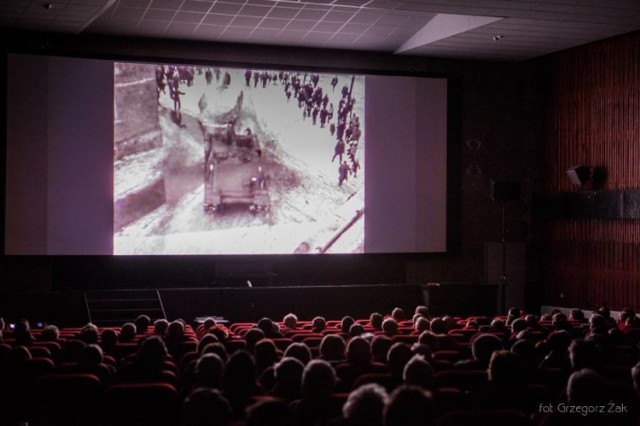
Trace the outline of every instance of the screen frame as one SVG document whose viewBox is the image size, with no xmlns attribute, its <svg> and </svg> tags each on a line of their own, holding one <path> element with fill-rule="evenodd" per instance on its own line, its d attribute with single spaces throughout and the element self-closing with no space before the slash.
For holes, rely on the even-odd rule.
<svg viewBox="0 0 640 426">
<path fill-rule="evenodd" d="M 438 252 L 370 253 L 354 254 L 332 254 L 328 256 L 311 256 L 316 258 L 337 257 L 365 257 L 374 258 L 398 256 L 407 261 L 421 261 L 427 259 L 443 259 L 460 252 L 460 230 L 461 158 L 462 123 L 462 92 L 460 75 L 452 72 L 437 72 L 421 70 L 412 71 L 380 69 L 357 66 L 330 66 L 302 65 L 294 62 L 239 60 L 215 60 L 194 56 L 166 56 L 114 53 L 103 54 L 98 51 L 78 53 L 58 52 L 54 50 L 34 51 L 27 49 L 5 49 L 0 66 L 0 77 L 5 77 L 2 92 L 4 111 L 0 120 L 0 128 L 7 132 L 7 59 L 9 54 L 29 54 L 103 60 L 114 62 L 143 62 L 155 64 L 192 65 L 246 68 L 284 69 L 303 72 L 308 71 L 327 73 L 347 73 L 351 74 L 434 78 L 446 79 L 447 83 L 446 192 L 446 251 Z M 150 260 L 154 258 L 160 260 L 167 257 L 205 257 L 214 261 L 222 261 L 244 259 L 251 261 L 277 262 L 281 258 L 308 256 L 295 254 L 217 254 L 213 255 L 173 255 L 151 256 Z M 86 257 L 127 258 L 129 255 L 7 255 L 5 246 L 6 230 L 6 203 L 0 213 L 3 257 L 41 258 L 45 259 Z M 6 172 L 7 148 L 6 143 L 2 153 L 1 169 L 5 176 L 1 197 L 6 198 Z M 267 46 L 271 49 L 280 49 L 276 46 Z M 236 47 L 242 49 L 242 44 Z M 140 255 L 130 255 L 134 258 Z"/>
</svg>

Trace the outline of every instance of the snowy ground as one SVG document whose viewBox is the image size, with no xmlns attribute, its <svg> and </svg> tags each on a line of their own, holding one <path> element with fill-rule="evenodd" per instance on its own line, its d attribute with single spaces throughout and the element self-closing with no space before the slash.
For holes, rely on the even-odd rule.
<svg viewBox="0 0 640 426">
<path fill-rule="evenodd" d="M 171 185 L 180 178 L 180 188 L 185 188 L 183 195 L 171 203 L 167 203 L 114 234 L 114 254 L 230 254 L 318 252 L 317 248 L 326 246 L 364 207 L 364 137 L 359 141 L 358 156 L 362 167 L 357 176 L 338 186 L 338 160 L 331 162 L 336 138 L 330 135 L 329 125 L 320 129 L 320 119 L 314 127 L 311 118 L 304 119 L 295 99 L 287 101 L 282 85 L 270 83 L 264 89 L 260 81 L 256 87 L 244 85 L 244 70 L 230 70 L 231 84 L 226 89 L 214 79 L 211 86 L 207 85 L 203 74 L 195 76 L 193 87 L 182 83 L 182 127 L 168 118 L 174 103 L 167 94 L 161 95 L 160 112 L 163 140 L 165 185 Z M 209 120 L 233 108 L 241 90 L 243 94 L 242 126 L 251 128 L 263 144 L 265 168 L 269 179 L 271 211 L 268 215 L 253 215 L 243 206 L 236 206 L 214 215 L 203 211 L 204 188 L 203 176 L 179 177 L 180 166 L 193 169 L 194 163 L 201 166 L 204 153 L 201 131 L 194 124 L 200 116 Z M 142 154 L 122 160 L 115 165 L 116 193 L 134 188 L 157 171 L 158 152 L 149 155 L 155 161 L 145 168 Z M 364 216 L 361 216 L 326 252 L 346 253 L 362 252 L 364 243 Z M 334 93 L 329 83 L 333 75 L 323 75 L 319 83 L 328 94 L 336 112 L 342 86 L 351 82 L 351 76 L 341 76 Z M 364 127 L 364 77 L 357 78 L 352 91 L 356 101 L 354 110 Z M 203 95 L 207 106 L 202 113 Z"/>
</svg>

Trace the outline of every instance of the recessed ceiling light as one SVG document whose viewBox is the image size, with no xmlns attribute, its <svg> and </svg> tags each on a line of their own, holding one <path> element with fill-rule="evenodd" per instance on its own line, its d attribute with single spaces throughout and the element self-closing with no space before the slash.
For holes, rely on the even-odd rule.
<svg viewBox="0 0 640 426">
<path fill-rule="evenodd" d="M 493 37 L 494 42 L 495 41 L 499 41 L 505 37 L 502 35 L 497 35 Z"/>
<path fill-rule="evenodd" d="M 49 10 L 53 8 L 53 3 L 44 3 L 43 6 L 44 9 Z"/>
</svg>

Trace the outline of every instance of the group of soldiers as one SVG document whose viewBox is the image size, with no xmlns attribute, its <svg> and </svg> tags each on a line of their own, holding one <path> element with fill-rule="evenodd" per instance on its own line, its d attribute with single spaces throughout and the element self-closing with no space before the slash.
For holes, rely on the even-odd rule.
<svg viewBox="0 0 640 426">
<path fill-rule="evenodd" d="M 331 135 L 336 137 L 336 143 L 334 150 L 333 163 L 337 157 L 340 164 L 338 170 L 338 186 L 342 185 L 349 175 L 356 177 L 360 166 L 357 154 L 360 138 L 362 134 L 359 117 L 353 111 L 356 100 L 352 95 L 353 79 L 350 87 L 347 83 L 342 87 L 340 100 L 336 111 L 327 91 L 320 85 L 320 75 L 316 73 L 305 74 L 282 72 L 253 71 L 247 68 L 244 74 L 246 87 L 257 87 L 260 83 L 264 89 L 270 84 L 276 85 L 281 84 L 288 103 L 292 98 L 297 102 L 297 106 L 302 110 L 303 120 L 310 118 L 313 126 L 320 124 L 320 128 L 328 128 Z M 330 83 L 333 94 L 338 84 L 338 77 L 334 76 Z M 346 153 L 349 163 L 342 158 Z"/>
<path fill-rule="evenodd" d="M 282 85 L 288 103 L 292 97 L 302 111 L 304 121 L 309 118 L 315 127 L 319 120 L 320 128 L 327 128 L 336 139 L 332 161 L 339 160 L 338 181 L 340 187 L 350 174 L 356 177 L 360 166 L 357 153 L 361 136 L 360 119 L 354 111 L 355 99 L 351 94 L 355 77 L 352 77 L 351 84 L 342 85 L 337 111 L 330 100 L 329 93 L 320 84 L 320 75 L 316 73 L 294 73 L 281 71 L 277 72 L 261 71 L 246 69 L 244 73 L 245 86 L 257 88 L 259 83 L 264 89 L 269 85 Z M 160 93 L 165 93 L 165 87 L 169 86 L 170 96 L 174 104 L 174 111 L 179 111 L 181 106 L 180 96 L 186 94 L 179 89 L 182 81 L 191 87 L 196 70 L 192 67 L 170 66 L 163 66 L 156 67 L 156 79 L 159 101 Z M 218 84 L 222 78 L 222 88 L 228 87 L 231 83 L 231 76 L 228 71 L 223 73 L 219 68 L 208 68 L 203 72 L 208 86 L 215 80 Z M 330 83 L 332 93 L 335 93 L 339 81 L 338 76 L 334 76 Z M 197 73 L 202 74 L 203 70 L 199 68 Z M 343 158 L 346 154 L 348 161 Z"/>
</svg>

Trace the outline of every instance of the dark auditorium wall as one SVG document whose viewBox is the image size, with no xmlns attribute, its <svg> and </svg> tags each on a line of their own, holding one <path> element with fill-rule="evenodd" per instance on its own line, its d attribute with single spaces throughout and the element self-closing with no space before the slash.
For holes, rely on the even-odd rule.
<svg viewBox="0 0 640 426">
<path fill-rule="evenodd" d="M 462 282 L 481 283 L 484 275 L 484 243 L 490 241 L 499 241 L 501 233 L 501 205 L 489 199 L 489 178 L 522 182 L 522 200 L 507 204 L 507 241 L 531 241 L 530 192 L 539 185 L 541 150 L 538 139 L 534 137 L 533 112 L 527 106 L 531 95 L 522 64 L 440 59 L 358 52 L 274 47 L 240 46 L 192 42 L 87 36 L 32 36 L 11 38 L 20 42 L 6 46 L 5 50 L 59 55 L 149 60 L 168 58 L 178 61 L 227 62 L 244 65 L 285 67 L 290 66 L 349 69 L 382 73 L 423 73 L 450 77 L 451 97 L 449 203 L 449 253 L 399 256 L 373 256 L 354 261 L 350 257 L 338 256 L 323 259 L 302 259 L 289 257 L 268 258 L 262 266 L 262 260 L 248 259 L 250 273 L 264 270 L 278 285 L 311 284 Z M 213 272 L 230 268 L 232 276 L 242 270 L 243 259 L 223 260 L 215 267 L 209 259 L 201 257 L 165 260 L 148 258 L 126 260 L 78 257 L 68 258 L 35 259 L 34 263 L 46 271 L 41 277 L 51 280 L 43 285 L 63 288 L 81 285 L 107 285 L 113 280 L 124 286 L 163 284 L 167 286 L 198 286 L 211 284 Z M 4 270 L 21 270 L 29 267 L 30 259 L 17 260 L 3 257 Z M 24 278 L 2 280 L 0 290 L 18 290 Z M 531 265 L 528 281 L 537 281 L 537 268 Z"/>
<path fill-rule="evenodd" d="M 640 189 L 640 33 L 634 33 L 552 55 L 535 62 L 532 68 L 539 77 L 539 86 L 541 121 L 540 135 L 544 142 L 544 190 L 549 193 L 575 191 L 566 175 L 566 169 L 575 165 L 605 167 L 607 176 L 603 190 Z M 640 310 L 640 222 L 636 219 L 564 218 L 550 220 L 541 226 L 547 254 L 543 259 L 545 282 L 545 299 L 551 304 L 570 307 L 594 308 L 603 302 L 615 310 L 627 306 Z"/>
</svg>

